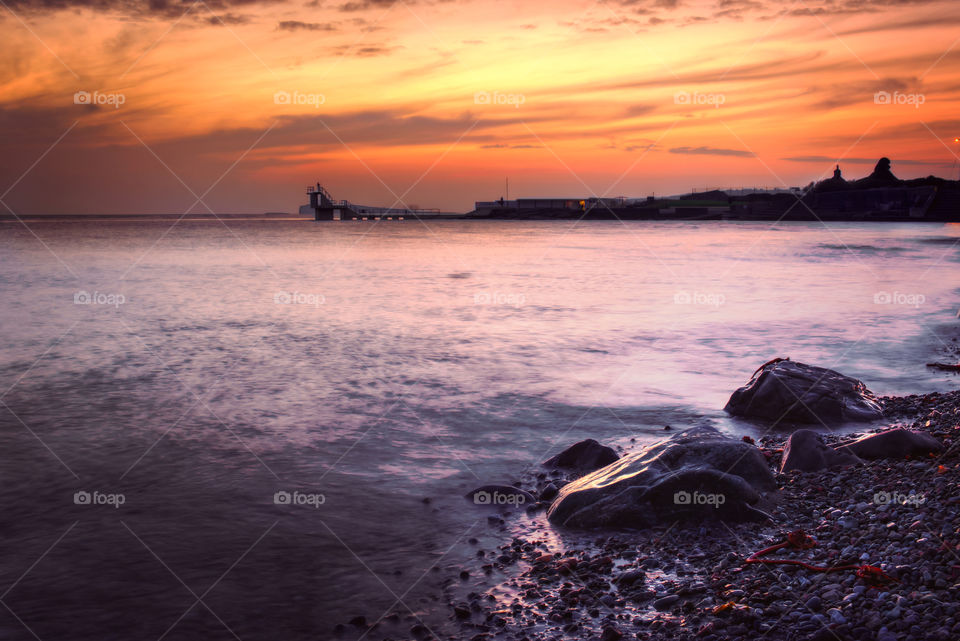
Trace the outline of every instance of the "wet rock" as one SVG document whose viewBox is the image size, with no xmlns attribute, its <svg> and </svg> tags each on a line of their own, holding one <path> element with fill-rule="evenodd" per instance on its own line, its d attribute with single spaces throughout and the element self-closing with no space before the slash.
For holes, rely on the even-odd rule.
<svg viewBox="0 0 960 641">
<path fill-rule="evenodd" d="M 654 608 L 659 611 L 665 611 L 669 610 L 680 601 L 680 596 L 676 595 L 667 595 L 654 601 Z"/>
<path fill-rule="evenodd" d="M 617 584 L 622 588 L 628 588 L 643 582 L 645 580 L 646 576 L 645 572 L 641 569 L 634 569 L 622 573 L 617 579 Z"/>
<path fill-rule="evenodd" d="M 818 471 L 831 467 L 856 464 L 862 461 L 850 451 L 839 451 L 825 444 L 818 433 L 808 429 L 800 429 L 793 433 L 788 440 L 784 449 L 780 473 L 796 470 L 810 472 Z"/>
<path fill-rule="evenodd" d="M 569 447 L 562 452 L 544 462 L 546 467 L 572 469 L 582 472 L 591 472 L 619 460 L 618 456 L 612 448 L 605 446 L 593 439 L 586 439 Z"/>
<path fill-rule="evenodd" d="M 756 371 L 747 384 L 733 393 L 724 409 L 732 415 L 796 423 L 838 423 L 846 421 L 869 421 L 882 417 L 883 412 L 877 400 L 861 381 L 828 369 L 791 361 L 778 359 L 766 364 Z"/>
<path fill-rule="evenodd" d="M 940 442 L 935 438 L 925 433 L 899 428 L 895 428 L 881 433 L 863 437 L 853 442 L 838 448 L 838 451 L 849 452 L 861 458 L 871 459 L 886 458 L 902 458 L 907 455 L 914 456 L 924 456 L 942 449 Z"/>
<path fill-rule="evenodd" d="M 540 492 L 540 497 L 539 497 L 541 501 L 550 501 L 554 499 L 559 491 L 559 489 L 556 484 L 551 482 L 544 487 Z"/>
<path fill-rule="evenodd" d="M 484 485 L 469 492 L 464 497 L 478 505 L 497 507 L 522 507 L 535 504 L 538 500 L 532 494 L 516 487 L 507 485 Z"/>
<path fill-rule="evenodd" d="M 701 519 L 744 520 L 764 518 L 764 514 L 753 507 L 764 492 L 776 489 L 773 476 L 760 450 L 754 446 L 725 436 L 712 427 L 700 426 L 686 430 L 615 462 L 563 487 L 548 511 L 548 518 L 554 524 L 575 527 L 649 527 L 660 522 L 682 519 Z"/>
</svg>

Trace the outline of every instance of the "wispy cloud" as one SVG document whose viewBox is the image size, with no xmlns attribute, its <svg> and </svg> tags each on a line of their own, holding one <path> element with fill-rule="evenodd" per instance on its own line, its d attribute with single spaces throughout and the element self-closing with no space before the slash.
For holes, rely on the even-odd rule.
<svg viewBox="0 0 960 641">
<path fill-rule="evenodd" d="M 755 157 L 755 153 L 750 151 L 719 148 L 704 146 L 694 147 L 684 146 L 680 147 L 669 148 L 669 152 L 676 154 L 701 155 L 729 156 L 738 157 Z"/>
<path fill-rule="evenodd" d="M 278 22 L 277 29 L 283 31 L 336 31 L 337 27 L 330 23 L 305 22 L 297 20 L 287 20 Z"/>
</svg>

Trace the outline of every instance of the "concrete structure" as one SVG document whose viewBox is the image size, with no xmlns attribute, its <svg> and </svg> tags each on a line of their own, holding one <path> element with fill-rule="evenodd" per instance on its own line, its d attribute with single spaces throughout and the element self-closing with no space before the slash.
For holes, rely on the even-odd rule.
<svg viewBox="0 0 960 641">
<path fill-rule="evenodd" d="M 440 214 L 439 210 L 430 209 L 395 208 L 361 205 L 344 200 L 336 200 L 319 184 L 306 187 L 306 192 L 309 198 L 309 204 L 300 207 L 300 214 L 313 215 L 315 221 L 344 221 L 351 220 L 355 221 L 404 220 L 406 216 L 412 216 L 435 217 Z"/>
</svg>

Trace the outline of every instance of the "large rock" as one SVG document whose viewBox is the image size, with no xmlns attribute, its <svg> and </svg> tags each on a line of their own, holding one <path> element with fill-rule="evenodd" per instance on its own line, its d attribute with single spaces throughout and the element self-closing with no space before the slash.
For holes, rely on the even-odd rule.
<svg viewBox="0 0 960 641">
<path fill-rule="evenodd" d="M 548 518 L 553 524 L 584 528 L 611 527 L 648 527 L 660 522 L 669 522 L 683 518 L 741 520 L 764 518 L 764 514 L 753 507 L 761 498 L 761 493 L 776 489 L 773 475 L 759 449 L 748 443 L 725 436 L 712 427 L 702 426 L 686 430 L 608 465 L 563 487 L 549 509 Z"/>
<path fill-rule="evenodd" d="M 926 433 L 896 428 L 876 434 L 863 437 L 839 448 L 837 450 L 849 452 L 861 458 L 871 459 L 888 458 L 902 458 L 906 456 L 923 456 L 942 450 L 942 445 L 937 439 Z"/>
<path fill-rule="evenodd" d="M 801 429 L 796 431 L 790 436 L 785 447 L 780 471 L 783 473 L 795 470 L 810 472 L 822 470 L 830 467 L 857 464 L 862 461 L 850 451 L 834 449 L 823 442 L 820 435 L 812 430 Z"/>
<path fill-rule="evenodd" d="M 590 472 L 605 466 L 620 458 L 612 448 L 602 445 L 594 439 L 586 439 L 569 447 L 562 452 L 544 462 L 546 467 L 574 469 L 581 472 Z"/>
<path fill-rule="evenodd" d="M 748 383 L 733 393 L 724 409 L 732 415 L 764 419 L 776 422 L 833 424 L 849 421 L 871 421 L 882 417 L 882 409 L 877 400 L 861 381 L 841 374 L 833 370 L 808 365 L 783 359 L 778 359 L 766 364 L 756 371 Z"/>
</svg>

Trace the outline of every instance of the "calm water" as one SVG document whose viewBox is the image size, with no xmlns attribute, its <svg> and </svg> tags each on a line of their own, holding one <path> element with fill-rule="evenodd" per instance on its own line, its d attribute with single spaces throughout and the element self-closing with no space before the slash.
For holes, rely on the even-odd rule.
<svg viewBox="0 0 960 641">
<path fill-rule="evenodd" d="M 17 224 L 0 224 L 2 335 L 0 339 L 0 463 L 2 526 L 0 637 L 44 639 L 323 639 L 337 623 L 361 614 L 374 621 L 387 609 L 416 614 L 440 630 L 448 613 L 439 603 L 441 579 L 472 551 L 463 539 L 488 534 L 487 515 L 459 497 L 482 482 L 508 482 L 561 447 L 588 436 L 619 445 L 656 438 L 666 423 L 680 428 L 705 419 L 735 433 L 757 433 L 758 427 L 728 420 L 719 408 L 758 365 L 778 355 L 827 366 L 861 378 L 876 392 L 885 394 L 954 389 L 958 380 L 922 366 L 955 350 L 960 226 L 925 225 L 710 224 L 453 222 L 368 224 L 293 222 L 184 222 L 172 228 L 169 222 L 41 223 L 30 225 L 42 242 Z M 275 492 L 299 492 L 318 505 L 276 505 Z M 75 504 L 77 491 L 107 504 Z"/>
</svg>

